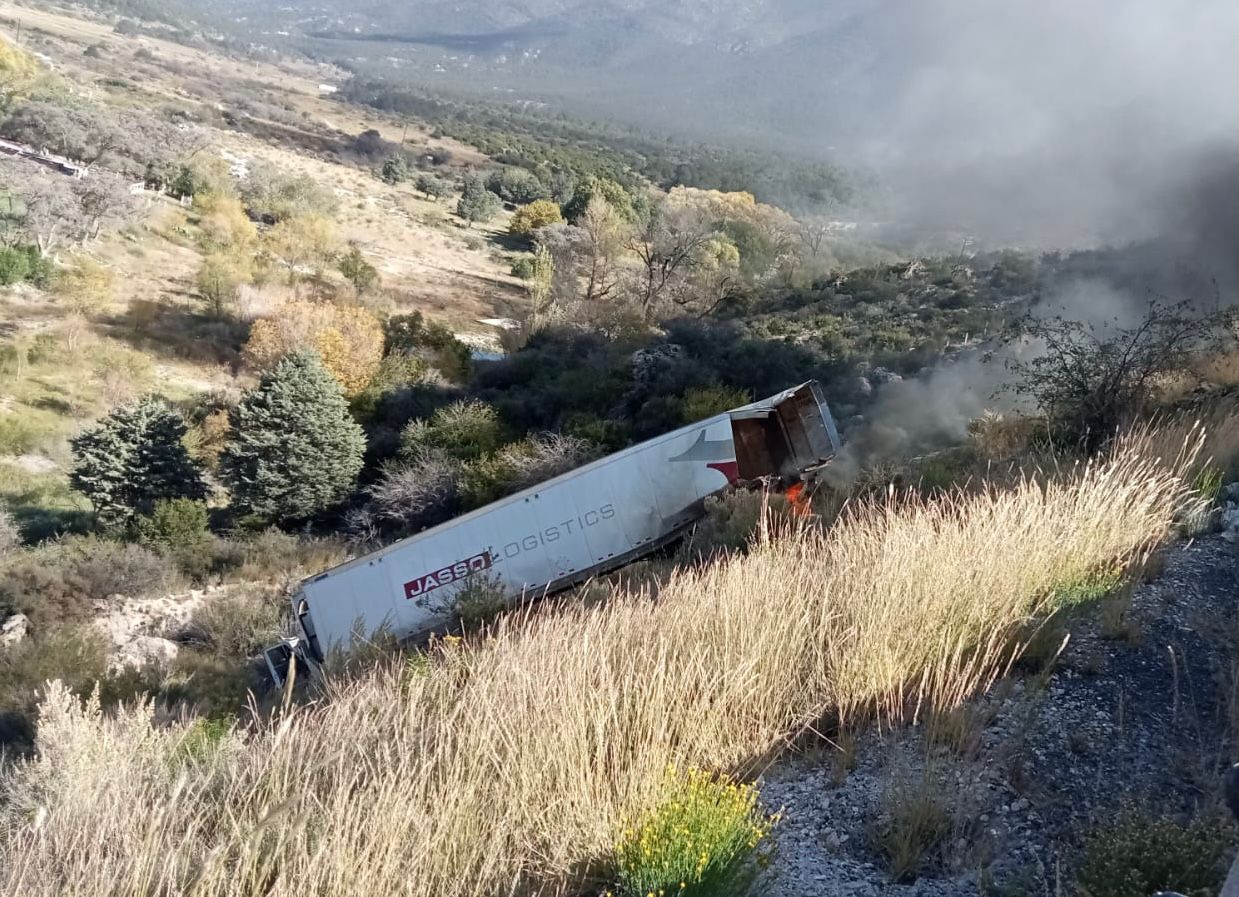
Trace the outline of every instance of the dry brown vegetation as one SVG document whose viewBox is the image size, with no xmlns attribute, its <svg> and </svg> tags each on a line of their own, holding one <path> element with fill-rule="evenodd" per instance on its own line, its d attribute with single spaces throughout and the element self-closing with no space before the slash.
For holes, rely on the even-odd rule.
<svg viewBox="0 0 1239 897">
<path fill-rule="evenodd" d="M 443 895 L 573 893 L 604 878 L 624 825 L 654 804 L 668 762 L 751 774 L 804 729 L 871 719 L 891 723 L 955 706 L 1006 668 L 1029 626 L 1063 588 L 1139 559 L 1167 537 L 1192 497 L 1185 478 L 1202 440 L 1179 432 L 1173 455 L 1159 454 L 1157 433 L 1131 435 L 1103 458 L 999 491 L 853 506 L 829 531 L 805 530 L 714 565 L 676 572 L 654 601 L 642 594 L 615 594 L 600 607 L 567 606 L 509 618 L 476 643 L 445 643 L 406 667 L 387 664 L 360 678 L 330 683 L 322 700 L 244 732 L 159 724 L 148 705 L 108 717 L 53 687 L 43 706 L 38 757 L 7 772 L 0 842 L 0 893 L 17 897 L 71 893 L 225 895 L 317 893 Z"/>
<path fill-rule="evenodd" d="M 334 223 L 342 241 L 355 241 L 375 262 L 401 308 L 423 310 L 456 325 L 486 331 L 475 324 L 478 317 L 508 316 L 524 302 L 523 289 L 511 275 L 505 254 L 471 251 L 465 231 L 451 224 L 445 204 L 421 197 L 413 185 L 387 186 L 364 169 L 314 152 L 312 138 L 318 131 L 354 135 L 374 129 L 385 139 L 452 154 L 451 170 L 488 163 L 475 149 L 448 138 L 433 137 L 416 123 L 388 119 L 371 110 L 347 106 L 320 95 L 318 84 L 346 77 L 332 67 L 292 61 L 273 63 L 236 59 L 152 37 L 118 35 L 109 24 L 51 10 L 0 2 L 0 35 L 12 40 L 20 21 L 27 42 L 54 60 L 55 73 L 71 84 L 90 86 L 90 96 L 117 108 L 178 110 L 194 121 L 186 138 L 192 147 L 256 165 L 270 165 L 290 175 L 305 175 L 332 191 L 341 204 Z M 140 245 L 148 258 L 133 258 L 133 245 L 117 240 L 94 245 L 92 251 L 126 286 L 122 301 L 139 298 L 163 301 L 191 293 L 198 258 L 163 240 L 143 238 Z M 309 136 L 303 148 L 218 125 L 218 106 L 266 99 L 276 100 Z M 154 210 L 166 226 L 155 229 L 174 238 L 185 224 L 166 220 L 173 210 Z M 506 231 L 506 221 L 499 219 L 484 234 Z M 92 45 L 104 48 L 99 55 L 86 56 L 83 51 Z M 148 56 L 140 60 L 133 55 L 141 48 Z"/>
</svg>

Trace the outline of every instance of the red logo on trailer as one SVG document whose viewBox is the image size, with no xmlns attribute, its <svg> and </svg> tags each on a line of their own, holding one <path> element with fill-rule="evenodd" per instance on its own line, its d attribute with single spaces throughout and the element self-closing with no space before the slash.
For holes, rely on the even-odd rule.
<svg viewBox="0 0 1239 897">
<path fill-rule="evenodd" d="M 485 551 L 477 555 L 461 560 L 442 568 L 422 575 L 404 584 L 405 599 L 413 600 L 421 598 L 437 589 L 466 578 L 472 573 L 491 568 L 493 561 L 490 552 Z"/>
</svg>

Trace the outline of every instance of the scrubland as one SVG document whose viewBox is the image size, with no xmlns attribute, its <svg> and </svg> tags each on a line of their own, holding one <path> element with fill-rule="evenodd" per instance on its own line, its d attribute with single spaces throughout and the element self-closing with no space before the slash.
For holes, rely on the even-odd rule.
<svg viewBox="0 0 1239 897">
<path fill-rule="evenodd" d="M 618 593 L 594 608 L 568 604 L 517 612 L 483 635 L 441 642 L 405 665 L 386 660 L 365 674 L 333 680 L 314 703 L 288 706 L 269 721 L 217 732 L 198 722 L 169 722 L 144 703 L 108 716 L 54 686 L 43 703 L 37 757 L 5 773 L 0 892 L 9 895 L 392 893 L 437 895 L 586 893 L 606 886 L 623 832 L 657 805 L 669 763 L 753 776 L 806 730 L 826 735 L 860 721 L 891 727 L 958 704 L 1002 674 L 1042 617 L 1093 579 L 1135 566 L 1173 531 L 1196 500 L 1189 484 L 1202 457 L 1233 449 L 1186 424 L 1132 433 L 1097 460 L 1021 477 L 1013 486 L 921 498 L 885 496 L 854 503 L 826 530 L 809 527 L 759 540 L 747 554 L 677 571 L 657 595 Z"/>
</svg>

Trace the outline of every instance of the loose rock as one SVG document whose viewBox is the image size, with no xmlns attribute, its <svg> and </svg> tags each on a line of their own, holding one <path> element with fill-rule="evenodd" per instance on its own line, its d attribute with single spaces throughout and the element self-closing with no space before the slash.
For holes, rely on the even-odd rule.
<svg viewBox="0 0 1239 897">
<path fill-rule="evenodd" d="M 18 613 L 10 616 L 0 626 L 0 648 L 6 648 L 19 643 L 28 635 L 29 625 L 28 618 L 23 614 Z"/>
</svg>

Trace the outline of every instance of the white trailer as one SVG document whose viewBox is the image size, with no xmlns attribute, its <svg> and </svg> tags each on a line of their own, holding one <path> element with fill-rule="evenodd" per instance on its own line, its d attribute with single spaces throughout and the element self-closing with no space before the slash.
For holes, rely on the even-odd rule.
<svg viewBox="0 0 1239 897">
<path fill-rule="evenodd" d="M 838 431 L 818 385 L 810 381 L 772 397 L 721 414 L 629 448 L 305 580 L 292 600 L 299 637 L 267 653 L 274 675 L 297 650 L 320 662 L 328 654 L 384 631 L 402 640 L 414 638 L 444 624 L 455 595 L 477 576 L 487 576 L 513 598 L 538 597 L 561 590 L 651 553 L 702 516 L 705 498 L 739 482 L 771 478 L 785 482 L 811 474 L 840 450 Z"/>
</svg>

